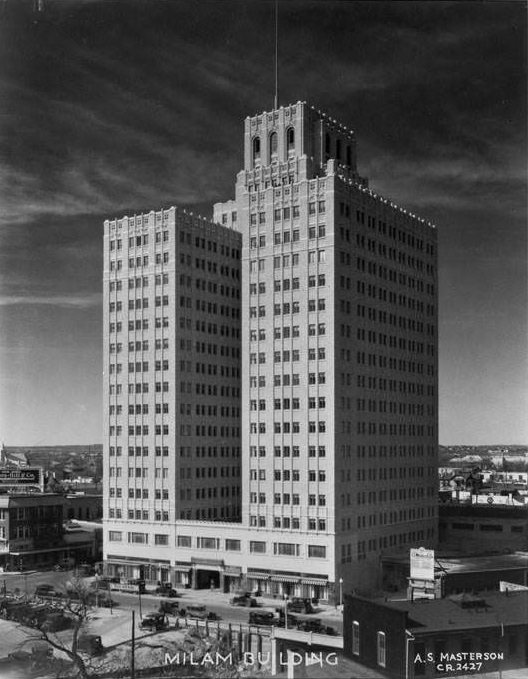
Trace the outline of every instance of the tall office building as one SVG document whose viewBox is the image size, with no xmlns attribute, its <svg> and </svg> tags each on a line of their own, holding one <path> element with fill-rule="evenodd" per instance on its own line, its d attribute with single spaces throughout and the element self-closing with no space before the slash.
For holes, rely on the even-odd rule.
<svg viewBox="0 0 528 679">
<path fill-rule="evenodd" d="M 174 544 L 174 526 L 177 519 L 240 521 L 240 234 L 232 228 L 225 228 L 173 207 L 168 209 L 104 222 L 104 466 L 104 515 L 108 528 L 105 536 L 112 562 L 113 547 L 126 543 L 148 565 L 148 549 Z M 166 580 L 171 559 L 158 559 L 147 577 Z"/>
<path fill-rule="evenodd" d="M 244 168 L 237 176 L 235 199 L 214 206 L 214 223 L 229 225 L 235 213 L 242 240 L 241 281 L 241 424 L 242 522 L 230 525 L 190 522 L 176 515 L 172 562 L 175 573 L 187 572 L 193 586 L 213 575 L 223 587 L 244 585 L 279 594 L 284 592 L 328 598 L 342 578 L 344 588 L 375 586 L 380 554 L 420 545 L 432 546 L 436 538 L 437 380 L 437 301 L 436 230 L 429 224 L 374 193 L 357 171 L 355 133 L 302 102 L 245 119 Z M 169 318 L 178 312 L 169 308 Z"/>
</svg>

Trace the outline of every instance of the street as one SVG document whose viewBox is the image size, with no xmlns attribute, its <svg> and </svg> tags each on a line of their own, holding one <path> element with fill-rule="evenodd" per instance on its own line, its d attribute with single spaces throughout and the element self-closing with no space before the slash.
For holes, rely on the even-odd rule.
<svg viewBox="0 0 528 679">
<path fill-rule="evenodd" d="M 264 599 L 258 598 L 258 609 L 230 605 L 229 601 L 232 595 L 215 590 L 203 589 L 199 590 L 179 589 L 177 600 L 182 608 L 189 604 L 206 606 L 207 610 L 217 614 L 221 620 L 227 622 L 248 624 L 250 610 L 268 610 L 272 611 L 284 605 L 281 600 Z M 17 590 L 22 594 L 33 595 L 37 586 L 43 584 L 49 584 L 58 590 L 65 591 L 66 583 L 76 576 L 74 571 L 67 571 L 59 572 L 51 570 L 41 572 L 31 571 L 19 573 L 4 573 L 0 579 L 0 585 L 10 592 Z M 161 598 L 154 594 L 135 595 L 112 590 L 111 597 L 118 605 L 118 610 L 135 610 L 138 622 L 141 616 L 158 609 Z M 316 608 L 316 612 L 309 616 L 296 615 L 297 617 L 310 619 L 321 618 L 324 623 L 332 627 L 340 634 L 342 633 L 342 616 L 334 607 L 323 604 Z M 83 579 L 89 583 L 94 577 Z"/>
</svg>

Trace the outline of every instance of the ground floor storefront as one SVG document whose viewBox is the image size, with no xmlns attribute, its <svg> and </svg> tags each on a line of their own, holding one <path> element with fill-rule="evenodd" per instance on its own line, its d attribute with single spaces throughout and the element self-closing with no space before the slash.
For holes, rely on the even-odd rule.
<svg viewBox="0 0 528 679">
<path fill-rule="evenodd" d="M 91 560 L 93 552 L 93 544 L 91 542 L 84 544 L 80 543 L 73 545 L 26 550 L 11 551 L 0 554 L 0 571 L 7 572 L 30 570 L 36 569 L 39 570 L 53 567 L 57 565 L 73 565 L 83 563 Z"/>
<path fill-rule="evenodd" d="M 193 559 L 189 562 L 175 562 L 125 557 L 109 556 L 103 566 L 104 574 L 110 577 L 118 577 L 123 580 L 143 579 L 147 588 L 155 586 L 160 582 L 170 582 L 175 588 L 202 589 L 218 589 L 226 593 L 244 590 L 279 599 L 286 597 L 298 597 L 330 601 L 334 591 L 333 583 L 323 576 L 306 573 L 297 573 L 269 570 L 259 570 L 226 565 L 220 560 Z"/>
</svg>

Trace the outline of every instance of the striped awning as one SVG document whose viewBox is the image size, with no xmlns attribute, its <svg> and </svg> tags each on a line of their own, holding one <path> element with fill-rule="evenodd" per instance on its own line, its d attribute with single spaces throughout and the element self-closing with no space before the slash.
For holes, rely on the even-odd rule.
<svg viewBox="0 0 528 679">
<path fill-rule="evenodd" d="M 176 572 L 183 572 L 188 573 L 191 567 L 191 565 L 187 566 L 181 565 L 173 565 L 175 566 L 171 566 L 171 569 Z"/>
<path fill-rule="evenodd" d="M 326 586 L 329 584 L 327 580 L 323 579 L 309 578 L 302 578 L 301 581 L 302 584 L 311 585 L 322 586 Z"/>
<path fill-rule="evenodd" d="M 298 576 L 276 575 L 271 575 L 271 580 L 275 582 L 296 583 L 300 582 L 300 577 Z"/>
<path fill-rule="evenodd" d="M 248 572 L 246 577 L 261 580 L 265 580 L 269 579 L 270 575 L 267 573 L 252 572 Z"/>
</svg>

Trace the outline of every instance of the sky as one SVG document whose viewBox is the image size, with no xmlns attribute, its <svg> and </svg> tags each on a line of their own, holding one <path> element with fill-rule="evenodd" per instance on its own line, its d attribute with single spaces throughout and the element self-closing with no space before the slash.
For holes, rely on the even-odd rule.
<svg viewBox="0 0 528 679">
<path fill-rule="evenodd" d="M 244 117 L 272 109 L 274 93 L 274 1 L 119 0 L 0 0 L 0 440 L 9 445 L 81 444 L 102 442 L 102 240 L 104 219 L 178 204 L 211 218 L 213 203 L 234 197 L 235 174 L 241 169 Z M 440 444 L 528 444 L 526 213 L 526 4 L 522 2 L 348 2 L 279 0 L 279 105 L 304 100 L 354 129 L 358 140 L 358 168 L 374 190 L 436 224 L 439 240 L 439 358 Z"/>
</svg>

